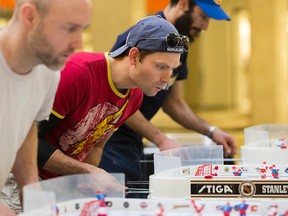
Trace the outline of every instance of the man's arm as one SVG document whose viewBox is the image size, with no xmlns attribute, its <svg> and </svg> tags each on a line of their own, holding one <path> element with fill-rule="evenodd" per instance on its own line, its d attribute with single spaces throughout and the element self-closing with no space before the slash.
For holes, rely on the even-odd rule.
<svg viewBox="0 0 288 216">
<path fill-rule="evenodd" d="M 88 163 L 78 161 L 71 157 L 66 155 L 61 151 L 48 142 L 46 138 L 47 134 L 54 128 L 57 126 L 60 120 L 59 118 L 51 113 L 48 122 L 47 120 L 40 122 L 39 127 L 39 131 L 38 135 L 39 139 L 38 148 L 38 165 L 48 171 L 61 175 L 77 174 L 84 173 L 95 173 L 100 169 L 97 168 L 98 164 Z M 103 149 L 104 144 L 100 143 Z M 99 160 L 95 158 L 94 160 Z M 102 142 L 106 142 L 106 140 Z"/>
<path fill-rule="evenodd" d="M 132 128 L 135 132 L 144 137 L 155 144 L 160 150 L 161 151 L 173 148 L 176 148 L 181 146 L 176 140 L 168 138 L 165 133 L 160 130 L 156 127 L 144 117 L 142 113 L 138 110 L 130 117 L 125 121 L 125 123 L 128 127 Z"/>
<path fill-rule="evenodd" d="M 112 132 L 109 134 L 94 146 L 94 147 L 86 157 L 83 161 L 84 162 L 90 164 L 91 164 L 98 167 L 102 156 L 103 149 L 108 139 L 112 136 L 113 132 Z"/>
<path fill-rule="evenodd" d="M 0 216 L 15 216 L 18 215 L 6 206 L 4 204 L 0 204 Z"/>
<path fill-rule="evenodd" d="M 102 172 L 100 168 L 97 168 L 101 158 L 103 148 L 107 140 L 109 139 L 110 135 L 101 140 L 99 143 L 98 142 L 95 146 L 83 161 L 83 162 L 78 161 L 66 155 L 62 152 L 60 150 L 56 150 L 46 162 L 44 166 L 44 169 L 51 172 L 56 173 L 60 175 L 67 175 L 85 173 L 93 173 Z"/>
<path fill-rule="evenodd" d="M 95 167 L 78 161 L 66 155 L 51 144 L 46 138 L 47 134 L 54 128 L 57 126 L 60 120 L 59 118 L 51 113 L 48 120 L 41 121 L 39 124 L 39 129 L 38 136 L 39 140 L 38 145 L 38 166 L 48 171 L 61 175 L 66 175 L 80 173 L 87 173 L 91 172 L 91 169 L 95 169 Z"/>
<path fill-rule="evenodd" d="M 37 157 L 37 124 L 35 123 L 34 122 L 24 141 L 17 153 L 15 162 L 14 163 L 12 170 L 12 172 L 18 185 L 20 189 L 22 189 L 24 185 L 39 181 L 38 180 Z"/>
<path fill-rule="evenodd" d="M 224 150 L 227 155 L 235 154 L 237 147 L 237 145 L 234 139 L 231 135 L 226 133 L 218 128 L 211 133 L 208 129 L 212 126 L 210 124 L 198 116 L 193 112 L 189 106 L 185 101 L 182 96 L 182 81 L 176 81 L 169 93 L 162 107 L 164 112 L 168 114 L 172 119 L 187 129 L 195 131 L 204 135 L 209 135 L 212 140 L 218 144 L 223 145 Z"/>
<path fill-rule="evenodd" d="M 62 175 L 81 174 L 97 174 L 93 180 L 93 184 L 94 186 L 90 189 L 93 190 L 98 189 L 104 192 L 108 189 L 113 189 L 117 191 L 125 190 L 125 187 L 120 184 L 115 178 L 104 170 L 97 167 L 101 158 L 102 150 L 107 140 L 109 139 L 110 135 L 98 142 L 92 151 L 88 155 L 83 162 L 78 161 L 66 155 L 59 150 L 56 150 L 46 162 L 44 166 L 45 170 Z"/>
</svg>

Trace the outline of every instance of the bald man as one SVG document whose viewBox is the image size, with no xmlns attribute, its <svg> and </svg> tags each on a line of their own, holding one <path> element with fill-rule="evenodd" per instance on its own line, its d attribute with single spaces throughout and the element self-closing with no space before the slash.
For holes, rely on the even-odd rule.
<svg viewBox="0 0 288 216">
<path fill-rule="evenodd" d="M 6 26 L 0 32 L 0 99 L 1 103 L 0 110 L 0 119 L 1 123 L 0 128 L 0 145 L 1 149 L 0 154 L 0 189 L 3 189 L 9 173 L 12 172 L 20 189 L 26 184 L 32 183 L 38 181 L 37 160 L 37 122 L 46 119 L 49 115 L 51 110 L 54 97 L 60 78 L 59 70 L 63 67 L 68 57 L 77 49 L 82 48 L 82 38 L 81 34 L 84 28 L 89 24 L 92 10 L 92 0 L 16 0 L 13 16 Z M 4 205 L 0 203 L 0 209 L 1 215 L 9 216 L 17 214 Z M 5 187 L 1 196 L 4 197 L 11 191 Z M 2 203 L 11 201 L 8 197 L 6 201 L 2 199 Z"/>
</svg>

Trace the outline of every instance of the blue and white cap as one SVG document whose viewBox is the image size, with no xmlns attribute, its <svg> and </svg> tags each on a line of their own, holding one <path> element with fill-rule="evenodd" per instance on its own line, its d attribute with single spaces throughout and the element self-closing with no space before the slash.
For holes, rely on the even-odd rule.
<svg viewBox="0 0 288 216">
<path fill-rule="evenodd" d="M 174 47 L 168 46 L 167 41 L 167 35 L 171 34 L 175 34 L 180 36 L 176 28 L 169 22 L 160 16 L 153 15 L 155 16 L 149 16 L 145 18 L 140 20 L 131 30 L 127 36 L 125 45 L 110 53 L 110 57 L 116 57 L 120 55 L 124 52 L 129 48 L 133 47 L 137 47 L 138 49 L 142 49 L 154 52 L 165 52 L 184 53 L 184 48 L 181 43 Z"/>
</svg>

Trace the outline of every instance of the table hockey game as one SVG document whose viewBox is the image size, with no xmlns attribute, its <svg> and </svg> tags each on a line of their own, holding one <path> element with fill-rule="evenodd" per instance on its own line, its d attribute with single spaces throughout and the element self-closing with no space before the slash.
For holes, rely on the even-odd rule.
<svg viewBox="0 0 288 216">
<path fill-rule="evenodd" d="M 240 163 L 235 165 L 223 165 L 223 146 L 212 145 L 193 146 L 154 153 L 154 163 L 155 173 L 149 177 L 149 194 L 147 199 L 125 199 L 125 191 L 101 191 L 92 184 L 94 178 L 99 178 L 99 176 L 85 174 L 61 177 L 26 186 L 24 190 L 24 212 L 22 216 L 78 216 L 135 215 L 144 216 L 153 215 L 157 216 L 198 215 L 222 215 L 227 216 L 231 215 L 288 216 L 288 164 L 281 160 L 273 161 L 260 156 L 242 159 Z M 274 150 L 286 150 L 287 140 L 283 134 L 272 137 L 271 127 L 275 127 L 275 125 L 268 125 L 268 137 L 257 136 L 258 140 L 245 140 L 245 146 L 251 146 L 259 148 L 270 148 L 270 155 L 275 154 Z M 113 174 L 120 183 L 124 184 L 124 174 Z M 267 130 L 267 126 L 260 126 L 260 130 Z M 279 132 L 283 126 L 276 125 Z M 91 184 L 91 190 L 87 190 L 86 186 Z M 258 134 L 258 129 L 253 128 L 254 132 Z M 250 132 L 249 138 L 253 137 Z M 281 152 L 288 158 L 286 153 Z"/>
<path fill-rule="evenodd" d="M 279 166 L 279 179 L 267 172 L 266 178 L 262 179 L 257 167 L 240 167 L 243 174 L 239 175 L 238 168 L 224 165 L 204 165 L 196 166 L 192 165 L 161 172 L 156 177 L 151 176 L 150 181 L 150 193 L 148 199 L 126 199 L 119 194 L 106 193 L 98 192 L 92 189 L 87 195 L 87 190 L 81 191 L 81 185 L 88 185 L 91 181 L 91 176 L 86 174 L 64 177 L 59 177 L 52 180 L 47 180 L 35 185 L 25 187 L 24 194 L 24 212 L 22 216 L 110 216 L 116 215 L 119 216 L 123 215 L 127 216 L 171 216 L 222 215 L 226 216 L 231 215 L 288 216 L 288 203 L 287 194 L 288 190 L 287 175 L 283 166 Z M 246 179 L 251 177 L 249 170 L 255 170 L 256 179 L 253 172 L 253 179 Z M 217 172 L 212 171 L 216 168 Z"/>
</svg>

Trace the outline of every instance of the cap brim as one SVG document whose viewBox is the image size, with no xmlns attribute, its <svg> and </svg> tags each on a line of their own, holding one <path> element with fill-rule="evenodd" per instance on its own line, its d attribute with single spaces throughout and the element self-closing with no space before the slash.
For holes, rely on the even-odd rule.
<svg viewBox="0 0 288 216">
<path fill-rule="evenodd" d="M 224 11 L 220 6 L 216 5 L 212 5 L 203 3 L 199 1 L 196 1 L 198 6 L 211 18 L 217 20 L 226 20 L 230 21 L 231 20 L 230 18 Z"/>
<path fill-rule="evenodd" d="M 125 44 L 116 50 L 110 53 L 110 56 L 113 57 L 113 58 L 118 56 L 125 52 L 128 48 L 129 48 L 127 44 Z"/>
</svg>

